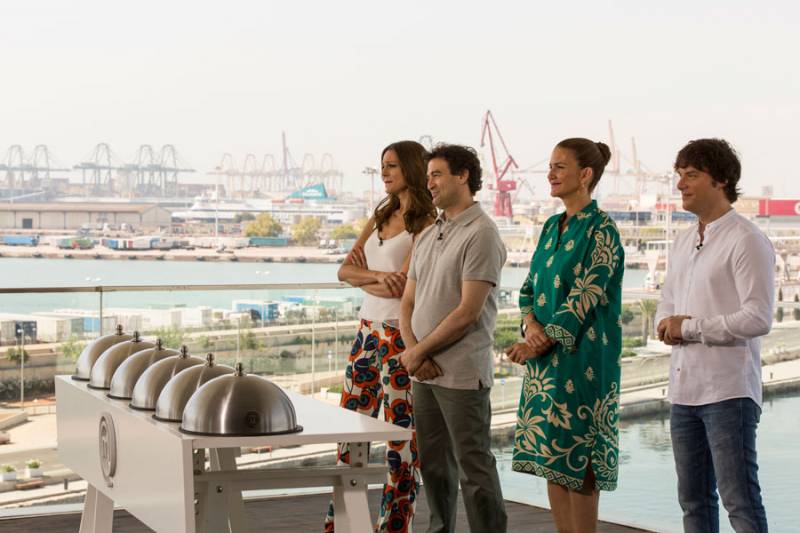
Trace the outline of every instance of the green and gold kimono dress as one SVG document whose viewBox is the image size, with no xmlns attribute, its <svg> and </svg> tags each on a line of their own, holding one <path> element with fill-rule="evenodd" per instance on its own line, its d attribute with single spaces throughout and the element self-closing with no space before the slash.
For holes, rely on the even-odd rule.
<svg viewBox="0 0 800 533">
<path fill-rule="evenodd" d="M 624 266 L 624 254 L 615 223 L 593 202 L 567 221 L 559 238 L 559 214 L 547 219 L 531 263 L 530 272 L 521 290 L 520 306 L 523 317 L 533 313 L 537 321 L 545 326 L 546 335 L 558 342 L 550 352 L 538 358 L 527 361 L 518 413 L 512 466 L 514 471 L 534 474 L 571 489 L 581 489 L 590 463 L 594 473 L 598 490 L 612 490 L 616 488 L 618 473 L 618 414 L 620 379 L 621 333 L 621 290 Z"/>
</svg>

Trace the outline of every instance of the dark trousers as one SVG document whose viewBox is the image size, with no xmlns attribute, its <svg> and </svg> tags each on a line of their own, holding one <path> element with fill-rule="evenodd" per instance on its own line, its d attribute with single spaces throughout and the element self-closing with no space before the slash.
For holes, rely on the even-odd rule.
<svg viewBox="0 0 800 533">
<path fill-rule="evenodd" d="M 717 491 L 728 514 L 731 525 L 737 533 L 766 533 L 768 529 L 765 510 L 761 500 L 756 452 L 756 430 L 762 409 L 750 398 L 738 398 L 700 406 L 672 405 L 670 419 L 671 437 L 678 478 L 678 499 L 683 512 L 684 530 L 688 533 L 717 533 L 719 529 L 719 509 Z"/>
<path fill-rule="evenodd" d="M 428 533 L 451 533 L 455 531 L 457 496 L 460 483 L 470 529 L 474 533 L 502 533 L 506 531 L 507 521 L 495 459 L 491 451 L 490 423 L 491 419 L 490 389 L 470 390 L 453 389 L 413 382 L 413 392 L 417 438 L 423 482 L 430 511 L 430 522 Z"/>
</svg>

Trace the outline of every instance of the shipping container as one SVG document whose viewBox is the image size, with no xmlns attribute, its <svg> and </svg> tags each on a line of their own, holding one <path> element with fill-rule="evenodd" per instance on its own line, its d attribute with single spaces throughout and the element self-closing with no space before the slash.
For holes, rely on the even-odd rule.
<svg viewBox="0 0 800 533">
<path fill-rule="evenodd" d="M 229 248 L 240 249 L 248 247 L 250 243 L 250 239 L 247 237 L 233 237 L 225 240 L 224 244 Z"/>
<path fill-rule="evenodd" d="M 150 237 L 150 246 L 152 249 L 163 250 L 170 250 L 176 247 L 175 244 L 176 241 L 174 239 L 167 237 Z"/>
<path fill-rule="evenodd" d="M 191 244 L 192 245 L 199 248 L 213 248 L 217 246 L 217 238 L 213 237 L 197 237 L 190 240 Z"/>
<path fill-rule="evenodd" d="M 652 218 L 652 213 L 649 211 L 607 211 L 608 217 L 617 222 L 630 222 L 636 224 L 646 224 L 650 222 Z"/>
<path fill-rule="evenodd" d="M 7 235 L 2 237 L 2 244 L 10 246 L 37 246 L 39 242 L 39 236 L 11 235 Z"/>
<path fill-rule="evenodd" d="M 84 319 L 80 317 L 71 316 L 67 314 L 51 312 L 36 312 L 31 315 L 37 317 L 50 317 L 60 319 L 66 322 L 67 326 L 65 332 L 68 338 L 73 335 L 81 338 L 85 334 L 84 325 Z"/>
<path fill-rule="evenodd" d="M 0 318 L 0 344 L 7 345 L 14 345 L 23 339 L 25 344 L 32 344 L 37 342 L 37 323 L 33 320 L 20 320 L 12 317 L 10 318 Z M 23 333 L 25 339 L 22 338 Z"/>
<path fill-rule="evenodd" d="M 249 237 L 249 246 L 254 247 L 284 247 L 289 245 L 289 241 L 287 237 Z"/>
<path fill-rule="evenodd" d="M 125 240 L 125 249 L 134 250 L 147 250 L 151 249 L 152 245 L 152 237 L 135 237 L 137 238 L 129 239 Z"/>
<path fill-rule="evenodd" d="M 99 314 L 95 311 L 65 308 L 63 309 L 56 309 L 49 314 L 60 316 L 66 316 L 80 318 L 83 323 L 83 329 L 84 333 L 101 333 Z M 133 331 L 139 328 L 140 323 L 128 323 L 118 322 L 118 317 L 105 313 L 102 322 L 103 326 L 102 331 L 106 335 L 114 332 L 117 325 L 122 325 L 125 331 Z"/>
<path fill-rule="evenodd" d="M 232 311 L 240 313 L 245 313 L 249 312 L 251 320 L 256 321 L 273 321 L 278 319 L 280 315 L 279 310 L 280 303 L 276 301 L 250 300 L 234 300 L 232 303 Z"/>
<path fill-rule="evenodd" d="M 127 325 L 134 325 L 133 329 L 144 331 L 150 331 L 163 328 L 178 328 L 182 327 L 182 313 L 180 308 L 166 309 L 117 308 L 108 308 L 107 312 L 114 315 L 120 323 Z"/>
<path fill-rule="evenodd" d="M 26 343 L 32 343 L 38 340 L 40 342 L 59 342 L 67 339 L 70 334 L 70 320 L 64 318 L 45 316 L 17 315 L 4 313 L 0 315 L 0 320 L 5 322 L 14 321 L 18 324 L 34 324 L 33 330 L 30 326 L 26 327 Z M 34 331 L 35 335 L 31 335 Z"/>
<path fill-rule="evenodd" d="M 60 238 L 57 242 L 58 248 L 63 249 L 82 249 L 80 250 L 90 249 L 94 247 L 94 243 L 91 239 L 84 237 L 69 237 L 65 238 Z"/>
<path fill-rule="evenodd" d="M 690 212 L 684 211 L 674 211 L 672 214 L 672 222 L 685 222 L 694 221 L 698 218 L 696 215 Z"/>
<path fill-rule="evenodd" d="M 800 217 L 800 200 L 796 199 L 760 199 L 758 211 L 760 216 L 766 217 L 770 216 L 793 217 Z"/>
<path fill-rule="evenodd" d="M 122 241 L 120 239 L 104 238 L 101 241 L 101 245 L 108 248 L 113 250 L 117 250 L 121 249 L 122 245 Z"/>
<path fill-rule="evenodd" d="M 213 321 L 213 312 L 211 307 L 202 306 L 198 307 L 177 308 L 181 314 L 181 322 L 184 327 L 208 327 L 212 325 Z"/>
</svg>

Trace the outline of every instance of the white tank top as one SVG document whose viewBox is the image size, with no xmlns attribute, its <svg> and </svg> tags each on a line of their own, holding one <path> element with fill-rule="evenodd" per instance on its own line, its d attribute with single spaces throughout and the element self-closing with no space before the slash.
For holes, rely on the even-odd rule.
<svg viewBox="0 0 800 533">
<path fill-rule="evenodd" d="M 413 239 L 412 234 L 405 230 L 390 239 L 384 239 L 381 245 L 376 228 L 371 234 L 365 243 L 364 250 L 369 270 L 388 272 L 399 272 L 402 268 L 405 261 L 413 246 Z M 400 313 L 400 298 L 385 298 L 366 293 L 358 317 L 364 319 L 379 322 L 390 320 L 398 320 Z"/>
</svg>

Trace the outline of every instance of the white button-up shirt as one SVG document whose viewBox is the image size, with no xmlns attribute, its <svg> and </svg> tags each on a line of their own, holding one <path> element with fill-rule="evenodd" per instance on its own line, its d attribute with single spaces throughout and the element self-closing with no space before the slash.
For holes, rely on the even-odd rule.
<svg viewBox="0 0 800 533">
<path fill-rule="evenodd" d="M 656 325 L 663 318 L 674 315 L 688 315 L 693 317 L 682 322 L 683 343 L 672 348 L 668 398 L 673 404 L 690 405 L 704 405 L 729 399 L 749 397 L 761 406 L 762 396 L 760 353 L 760 338 L 771 330 L 775 293 L 774 279 L 775 251 L 769 240 L 754 224 L 732 210 L 706 226 L 702 246 L 697 225 L 678 234 L 671 249 L 667 273 L 656 315 Z"/>
</svg>

